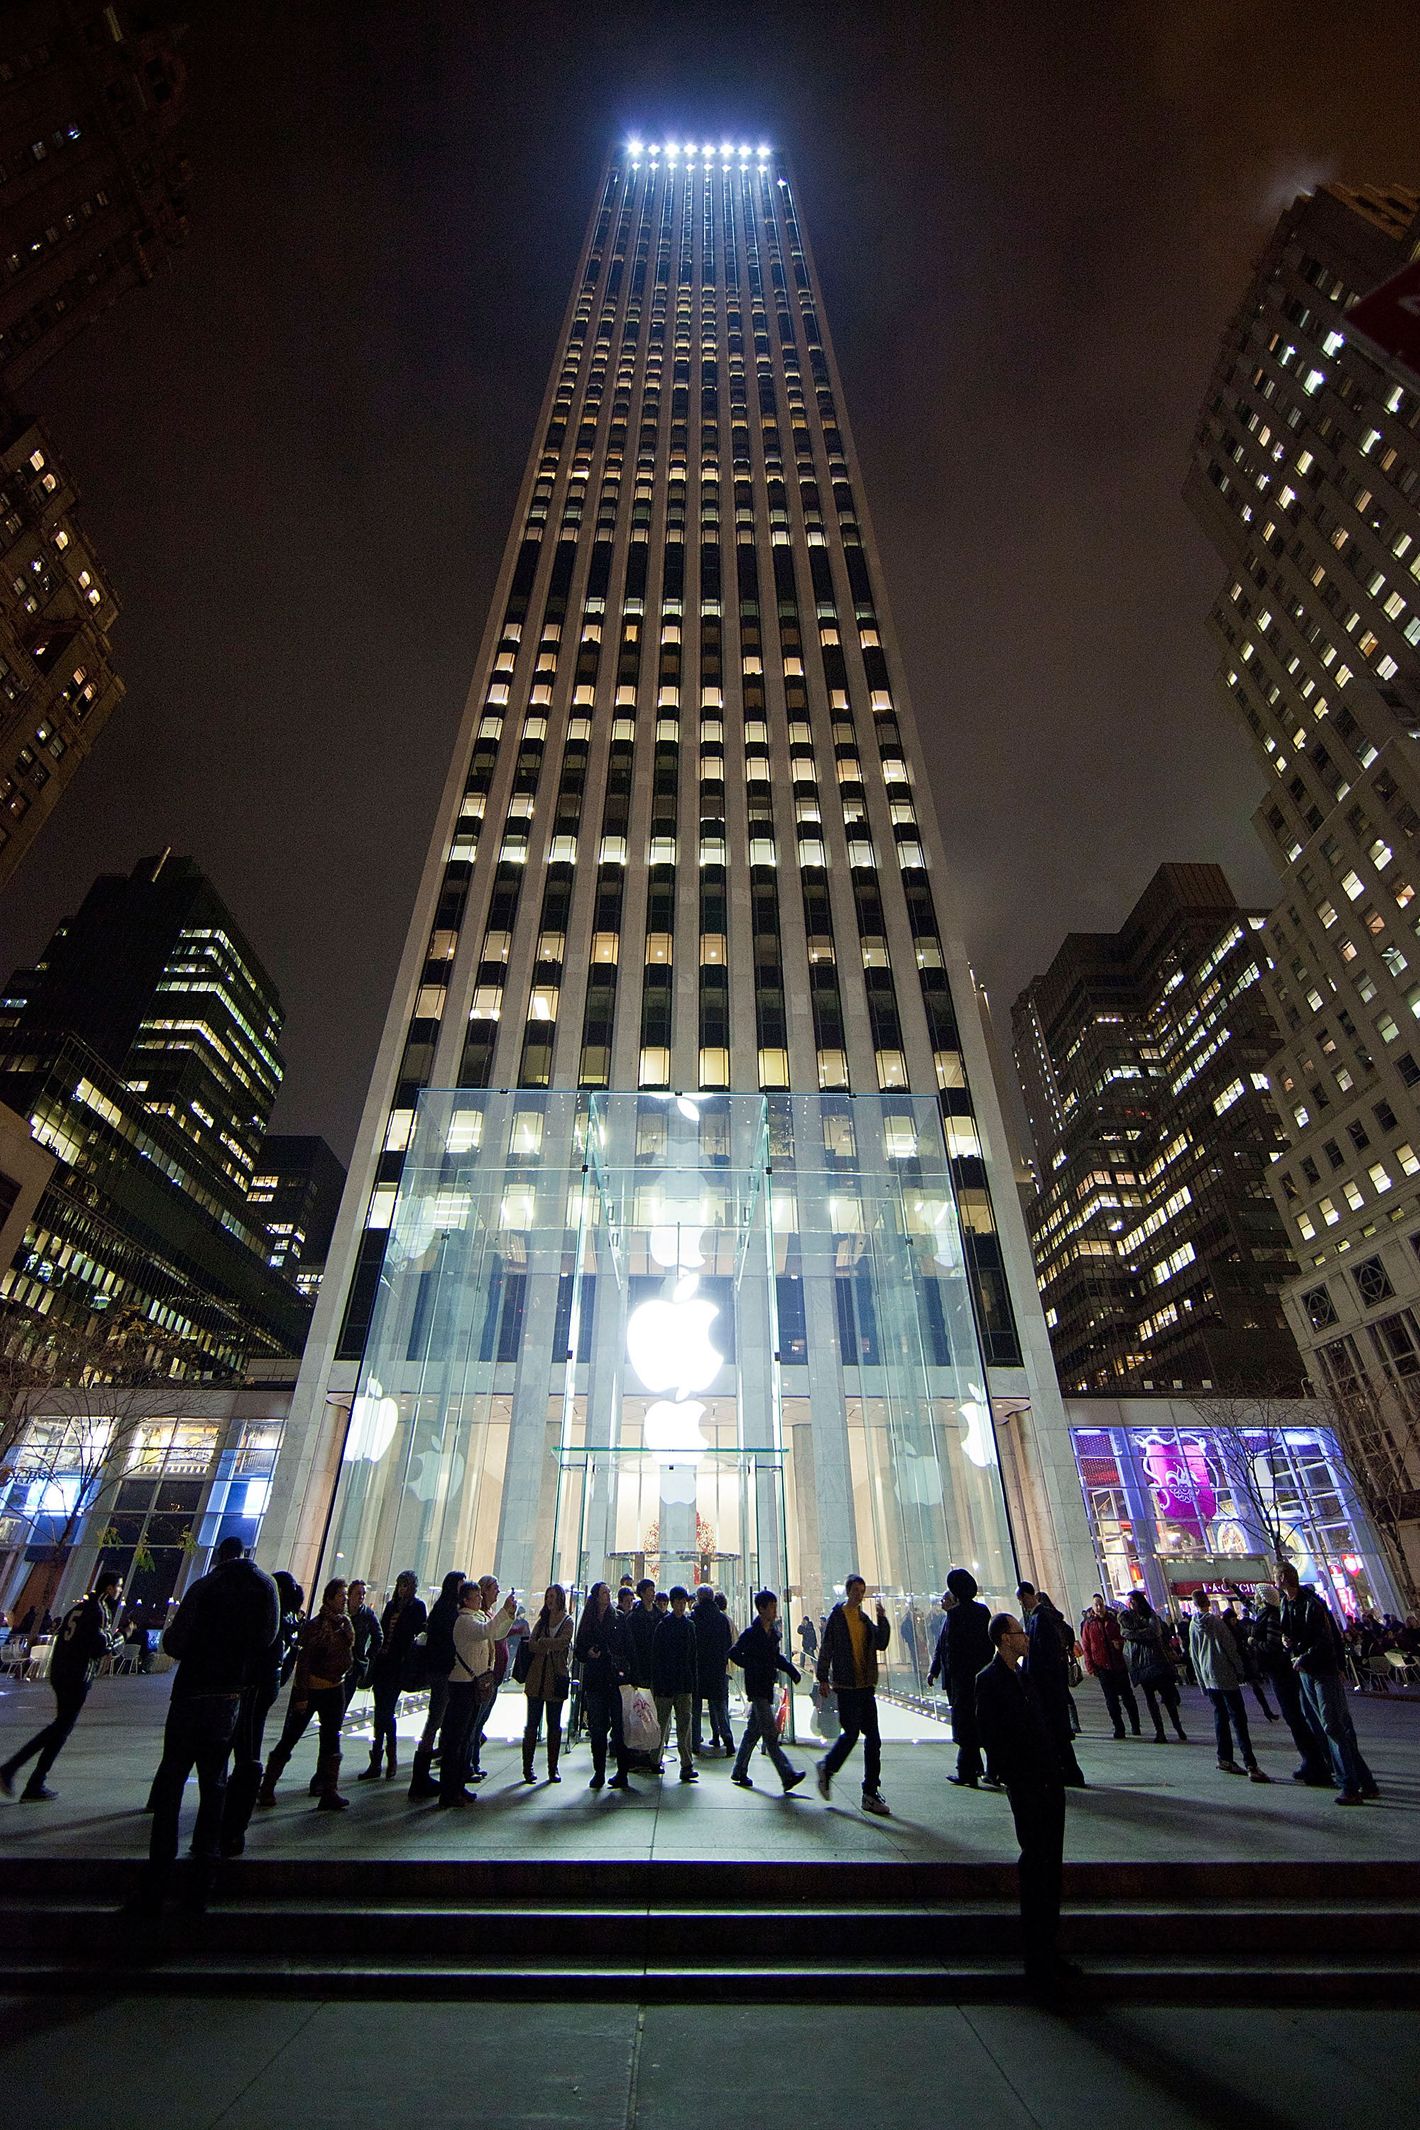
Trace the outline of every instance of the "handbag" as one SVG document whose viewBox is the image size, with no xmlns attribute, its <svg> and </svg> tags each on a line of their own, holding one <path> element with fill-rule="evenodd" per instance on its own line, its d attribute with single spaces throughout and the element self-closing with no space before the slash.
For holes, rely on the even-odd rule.
<svg viewBox="0 0 1420 2130">
<path fill-rule="evenodd" d="M 512 1663 L 512 1679 L 519 1684 L 525 1684 L 531 1671 L 533 1659 L 532 1639 L 530 1635 L 521 1636 Z"/>
<path fill-rule="evenodd" d="M 621 1689 L 624 1742 L 628 1750 L 655 1753 L 661 1749 L 661 1733 L 653 1698 L 647 1689 L 624 1684 Z"/>
</svg>

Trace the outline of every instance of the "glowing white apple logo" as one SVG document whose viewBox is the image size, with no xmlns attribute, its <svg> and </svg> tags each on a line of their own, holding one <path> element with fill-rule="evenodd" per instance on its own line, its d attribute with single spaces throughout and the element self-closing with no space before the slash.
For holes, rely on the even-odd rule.
<svg viewBox="0 0 1420 2130">
<path fill-rule="evenodd" d="M 456 1494 L 462 1482 L 465 1469 L 464 1459 L 456 1453 L 446 1459 L 439 1451 L 429 1450 L 420 1453 L 413 1461 L 409 1486 L 415 1498 L 424 1503 L 432 1502 L 442 1489 L 447 1499 Z"/>
<path fill-rule="evenodd" d="M 647 1449 L 656 1453 L 655 1461 L 659 1469 L 661 1498 L 665 1502 L 689 1505 L 696 1500 L 700 1454 L 710 1446 L 699 1424 L 707 1408 L 695 1399 L 679 1403 L 660 1399 L 648 1409 L 643 1424 L 643 1440 Z"/>
<path fill-rule="evenodd" d="M 397 1401 L 384 1395 L 381 1382 L 371 1377 L 367 1389 L 354 1400 L 344 1454 L 347 1461 L 378 1462 L 387 1452 L 398 1425 L 399 1409 Z"/>
<path fill-rule="evenodd" d="M 647 1390 L 656 1393 L 673 1390 L 679 1400 L 711 1387 L 724 1364 L 724 1357 L 709 1338 L 710 1327 L 720 1313 L 717 1305 L 681 1292 L 699 1283 L 683 1280 L 672 1298 L 643 1302 L 627 1319 L 626 1344 L 629 1361 Z"/>
<path fill-rule="evenodd" d="M 963 1455 L 978 1468 L 986 1469 L 998 1462 L 991 1418 L 991 1410 L 984 1391 L 977 1385 L 971 1385 L 975 1396 L 961 1402 L 960 1409 L 964 1430 L 961 1446 Z"/>
<path fill-rule="evenodd" d="M 943 1496 L 943 1477 L 940 1464 L 935 1454 L 922 1455 L 908 1448 L 896 1466 L 895 1483 L 899 1498 L 906 1502 L 926 1506 L 941 1503 Z"/>
</svg>

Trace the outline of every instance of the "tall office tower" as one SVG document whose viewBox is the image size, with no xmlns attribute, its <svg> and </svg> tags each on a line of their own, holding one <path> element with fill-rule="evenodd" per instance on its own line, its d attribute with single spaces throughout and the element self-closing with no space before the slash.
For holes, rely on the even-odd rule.
<svg viewBox="0 0 1420 2130">
<path fill-rule="evenodd" d="M 767 149 L 671 140 L 614 154 L 593 210 L 378 1061 L 301 1385 L 276 1496 L 289 1556 L 307 1562 L 328 1518 L 334 1399 L 354 1396 L 328 1555 L 382 1577 L 407 1562 L 430 1578 L 461 1561 L 531 1586 L 555 1568 L 573 1586 L 642 1563 L 669 1581 L 708 1574 L 744 1593 L 758 1575 L 818 1608 L 853 1565 L 905 1602 L 934 1590 L 950 1557 L 967 1558 L 998 1593 L 1015 1577 L 989 1394 L 1056 1422 L 1026 1537 L 1054 1559 L 1087 1542 L 970 975 L 942 909 L 943 862 L 797 201 L 783 159 Z"/>
<path fill-rule="evenodd" d="M 120 1305 L 145 1311 L 165 1335 L 176 1373 L 230 1375 L 249 1357 L 299 1352 L 309 1312 L 293 1281 L 274 1268 L 263 1209 L 251 1202 L 252 1173 L 284 1071 L 277 1044 L 284 1013 L 274 985 L 217 893 L 191 860 L 166 855 L 143 861 L 130 876 L 101 875 L 76 914 L 58 927 L 38 965 L 13 975 L 0 1002 L 0 1092 L 58 1161 L 13 1264 L 0 1278 L 5 1335 L 41 1332 L 47 1323 L 80 1323 L 94 1310 Z"/>
<path fill-rule="evenodd" d="M 1027 1216 L 1060 1382 L 1076 1393 L 1290 1391 L 1300 1388 L 1302 1368 L 1278 1301 L 1278 1289 L 1294 1265 L 1265 1177 L 1282 1139 L 1267 1098 L 1267 1066 L 1279 1038 L 1261 994 L 1263 913 L 1241 909 L 1218 866 L 1162 866 L 1117 934 L 1069 934 L 1047 972 L 1024 989 L 1013 1010 L 1015 1053 L 1042 1181 Z"/>
<path fill-rule="evenodd" d="M 73 515 L 76 498 L 70 478 L 41 429 L 19 417 L 7 427 L 0 400 L 0 887 L 12 875 L 125 691 L 113 669 L 108 639 L 118 608 L 105 576 Z"/>
<path fill-rule="evenodd" d="M 313 1300 L 324 1272 L 347 1172 L 323 1138 L 312 1135 L 268 1134 L 262 1145 L 250 1193 L 251 1206 L 260 1209 L 271 1243 L 270 1262 L 289 1276 L 307 1298 Z"/>
<path fill-rule="evenodd" d="M 186 238 L 188 171 L 173 138 L 183 103 L 185 72 L 169 32 L 147 25 L 133 8 L 84 0 L 9 0 L 0 14 L 0 227 L 5 270 L 0 277 L 0 394 L 13 390 L 128 289 L 151 280 L 166 252 Z"/>
<path fill-rule="evenodd" d="M 1349 1449 L 1377 1512 L 1409 1549 L 1412 1574 L 1420 1571 L 1420 1190 L 1420 902 L 1420 387 L 1383 371 L 1347 334 L 1346 307 L 1396 271 L 1420 249 L 1420 194 L 1329 186 L 1298 200 L 1282 218 L 1224 343 L 1197 435 L 1186 493 L 1231 572 L 1213 615 L 1228 705 L 1247 726 L 1270 786 L 1256 820 L 1283 877 L 1283 899 L 1267 925 L 1269 1001 L 1283 1041 L 1271 1078 L 1287 1146 L 1270 1179 L 1302 1273 L 1283 1291 L 1286 1311 L 1317 1387 L 1332 1392 L 1351 1417 Z"/>
</svg>

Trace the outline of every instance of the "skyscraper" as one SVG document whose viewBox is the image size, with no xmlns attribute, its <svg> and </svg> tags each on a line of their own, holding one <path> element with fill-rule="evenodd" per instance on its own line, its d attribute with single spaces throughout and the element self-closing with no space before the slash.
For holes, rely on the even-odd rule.
<svg viewBox="0 0 1420 2130">
<path fill-rule="evenodd" d="M 377 1576 L 406 1561 L 435 1576 L 458 1557 L 531 1583 L 554 1563 L 575 1584 L 639 1560 L 737 1581 L 770 1575 L 820 1605 L 853 1563 L 903 1598 L 935 1588 L 949 1553 L 976 1561 L 993 1589 L 1015 1574 L 989 1399 L 996 1390 L 1055 1426 L 1032 1526 L 1055 1551 L 1085 1538 L 971 978 L 943 905 L 945 863 L 880 585 L 877 559 L 796 197 L 783 157 L 757 144 L 665 140 L 614 153 L 598 191 L 386 1028 L 301 1385 L 274 1506 L 295 1559 L 318 1540 L 329 1502 L 332 1400 L 353 1400 L 331 1546 Z"/>
<path fill-rule="evenodd" d="M 1270 1071 L 1286 1146 L 1270 1177 L 1302 1273 L 1284 1291 L 1286 1312 L 1318 1388 L 1334 1393 L 1351 1419 L 1351 1456 L 1379 1514 L 1409 1542 L 1413 1574 L 1420 1566 L 1420 1027 L 1420 388 L 1388 373 L 1347 336 L 1346 308 L 1409 261 L 1420 242 L 1420 197 L 1411 190 L 1325 186 L 1284 213 L 1224 341 L 1196 438 L 1186 493 L 1231 573 L 1213 615 L 1229 709 L 1245 723 L 1270 786 L 1255 818 L 1283 878 L 1283 897 L 1266 928 L 1269 1000 L 1283 1046 Z"/>
<path fill-rule="evenodd" d="M 1068 934 L 1047 972 L 1024 989 L 1013 1010 L 1016 1062 L 1036 1149 L 1039 1186 L 1027 1218 L 1061 1384 L 1068 1393 L 1294 1391 L 1303 1371 L 1278 1301 L 1278 1289 L 1294 1264 L 1265 1177 L 1282 1137 L 1267 1098 L 1267 1067 L 1278 1037 L 1261 994 L 1263 913 L 1240 909 L 1222 871 L 1213 865 L 1162 866 L 1117 934 Z"/>
</svg>

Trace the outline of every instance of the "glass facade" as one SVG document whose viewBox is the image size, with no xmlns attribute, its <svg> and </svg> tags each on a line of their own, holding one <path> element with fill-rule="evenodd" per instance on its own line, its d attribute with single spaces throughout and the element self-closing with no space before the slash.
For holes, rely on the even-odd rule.
<svg viewBox="0 0 1420 2130">
<path fill-rule="evenodd" d="M 421 1095 L 391 1222 L 390 1242 L 349 1427 L 328 1554 L 335 1571 L 386 1581 L 407 1565 L 429 1584 L 455 1565 L 534 1589 L 553 1574 L 576 1590 L 627 1571 L 744 1593 L 766 1581 L 817 1615 L 855 1567 L 892 1603 L 925 1604 L 951 1560 L 970 1564 L 988 1594 L 1008 1593 L 1015 1569 L 951 1171 L 935 1097 L 459 1089 Z"/>
<path fill-rule="evenodd" d="M 1072 1439 L 1104 1589 L 1118 1597 L 1142 1588 L 1157 1607 L 1188 1596 L 1195 1587 L 1273 1580 L 1279 1539 L 1304 1580 L 1313 1582 L 1346 1616 L 1371 1607 L 1399 1610 L 1382 1546 L 1357 1495 L 1335 1437 L 1325 1427 L 1223 1427 L 1201 1424 L 1195 1427 L 1154 1425 L 1073 1430 Z"/>
</svg>

